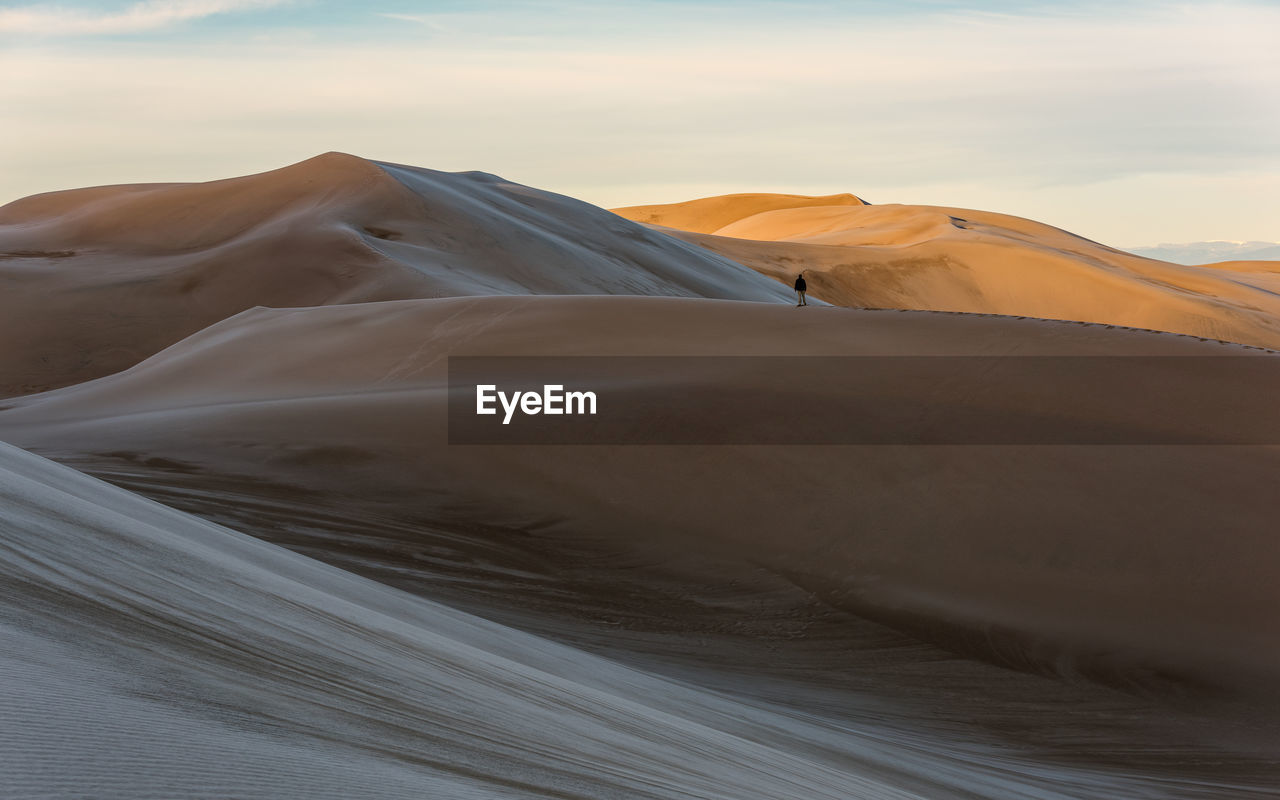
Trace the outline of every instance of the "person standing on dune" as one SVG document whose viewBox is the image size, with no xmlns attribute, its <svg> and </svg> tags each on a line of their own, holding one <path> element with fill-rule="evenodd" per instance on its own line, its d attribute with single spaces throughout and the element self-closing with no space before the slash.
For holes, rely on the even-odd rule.
<svg viewBox="0 0 1280 800">
<path fill-rule="evenodd" d="M 807 305 L 806 295 L 807 285 L 802 273 L 797 275 L 794 288 L 798 296 L 798 300 L 797 307 Z"/>
</svg>

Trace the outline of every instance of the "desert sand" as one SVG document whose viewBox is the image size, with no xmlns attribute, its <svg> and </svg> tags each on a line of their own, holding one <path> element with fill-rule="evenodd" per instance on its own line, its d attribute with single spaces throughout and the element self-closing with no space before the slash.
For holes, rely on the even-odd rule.
<svg viewBox="0 0 1280 800">
<path fill-rule="evenodd" d="M 468 446 L 448 442 L 448 359 L 452 356 L 1132 356 L 1134 383 L 1178 367 L 1179 401 L 1130 395 L 1089 407 L 1102 421 L 1192 439 L 1213 425 L 1212 396 L 1249 394 L 1254 385 L 1214 385 L 1222 359 L 1245 359 L 1280 380 L 1264 292 L 1268 265 L 1185 268 L 1138 259 L 1027 220 L 949 210 L 868 206 L 856 197 L 739 196 L 626 213 L 654 228 L 482 173 L 449 174 L 332 154 L 267 174 L 205 184 L 97 188 L 36 196 L 0 209 L 5 338 L 0 362 L 0 525 L 6 774 L 18 793 L 103 796 L 456 797 L 1235 797 L 1273 789 L 1280 648 L 1272 598 L 1280 570 L 1273 489 L 1280 453 L 1276 444 Z M 943 385 L 873 387 L 883 405 L 921 403 L 1027 415 L 1049 429 L 1081 412 L 1070 400 L 1028 387 L 1030 401 Z M 699 381 L 778 400 L 833 394 L 836 381 L 796 385 L 756 371 L 655 375 L 675 401 Z M 868 310 L 870 291 L 914 309 L 926 298 L 1008 303 L 1009 309 Z M 833 305 L 796 309 L 788 287 L 794 264 L 805 263 L 813 293 Z M 948 256 L 919 268 L 875 259 L 914 250 Z M 877 423 L 837 412 L 820 422 L 835 433 Z M 1092 310 L 1073 321 L 1034 318 L 1069 301 Z M 663 424 L 659 408 L 635 408 L 638 429 Z"/>
<path fill-rule="evenodd" d="M 270 173 L 201 184 L 131 185 L 56 192 L 22 199 L 0 209 L 0 339 L 8 344 L 0 354 L 0 396 L 53 388 L 116 372 L 213 323 L 254 306 L 305 306 L 426 297 L 498 294 L 633 294 L 775 301 L 789 296 L 785 290 L 728 260 L 634 224 L 580 201 L 515 185 L 483 173 L 454 174 L 380 164 L 332 152 Z"/>
<path fill-rule="evenodd" d="M 985 355 L 1015 347 L 1019 355 L 1238 355 L 1280 364 L 1280 357 L 1183 337 L 1008 318 L 816 309 L 809 314 L 781 305 L 606 297 L 598 298 L 476 298 L 249 311 L 219 324 L 118 375 L 9 403 L 0 414 L 0 437 L 48 453 L 123 453 L 300 487 L 390 516 L 423 518 L 442 525 L 536 529 L 548 537 L 703 549 L 792 576 L 832 601 L 875 616 L 900 614 L 939 626 L 938 635 L 1001 631 L 1000 657 L 1140 683 L 1150 669 L 1237 689 L 1244 682 L 1269 687 L 1280 673 L 1280 632 L 1267 606 L 1278 545 L 1267 521 L 1274 504 L 1266 489 L 1280 464 L 1277 448 L 1203 445 L 1168 446 L 574 447 L 449 447 L 446 415 L 448 355 Z M 736 393 L 821 392 L 823 387 L 780 387 L 753 373 L 724 375 Z M 1188 374 L 1184 418 L 1161 420 L 1162 427 L 1201 427 L 1201 406 L 1189 394 L 1198 377 Z M 1037 407 L 1046 425 L 1073 410 L 1048 396 Z M 933 402 L 999 403 L 1000 397 L 953 398 L 932 386 Z M 823 425 L 831 430 L 875 421 L 831 418 Z M 636 409 L 640 428 L 659 410 Z M 672 397 L 681 396 L 680 376 L 670 376 Z M 1133 359 L 1135 372 L 1160 361 Z"/>
<path fill-rule="evenodd" d="M 1029 219 L 968 209 L 893 204 L 868 206 L 852 196 L 816 197 L 765 194 L 724 196 L 674 204 L 615 209 L 618 214 L 691 241 L 789 285 L 803 268 L 812 296 L 843 306 L 977 312 L 1106 323 L 1280 348 L 1280 264 L 1276 262 L 1230 262 L 1200 266 L 1183 266 L 1132 255 Z"/>
</svg>

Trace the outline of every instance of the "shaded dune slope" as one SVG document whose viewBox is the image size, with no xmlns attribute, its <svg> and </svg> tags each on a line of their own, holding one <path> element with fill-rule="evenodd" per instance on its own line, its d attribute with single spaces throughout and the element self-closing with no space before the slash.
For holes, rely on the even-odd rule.
<svg viewBox="0 0 1280 800">
<path fill-rule="evenodd" d="M 812 294 L 836 305 L 976 312 L 1106 323 L 1275 347 L 1280 346 L 1280 267 L 1266 262 L 1237 262 L 1194 267 L 1167 263 L 1128 254 L 1047 225 L 1012 216 L 965 209 L 907 205 L 862 205 L 854 202 L 786 195 L 732 195 L 661 206 L 618 208 L 616 213 L 654 226 L 745 264 L 788 285 L 803 268 Z"/>
<path fill-rule="evenodd" d="M 446 173 L 374 162 L 332 152 L 273 172 L 206 183 L 110 186 L 37 195 L 0 207 L 0 390 L 0 395 L 20 394 L 74 383 L 118 371 L 213 323 L 254 306 L 290 307 L 424 297 L 490 294 L 641 294 L 777 301 L 786 291 L 738 264 L 576 200 L 519 186 L 482 173 Z"/>
<path fill-rule="evenodd" d="M 274 481 L 335 497 L 355 509 L 439 522 L 494 527 L 546 543 L 589 541 L 701 553 L 712 563 L 760 564 L 836 604 L 1013 666 L 1162 690 L 1168 681 L 1266 697 L 1280 668 L 1279 635 L 1269 601 L 1280 557 L 1271 524 L 1278 510 L 1269 480 L 1280 466 L 1277 448 L 1212 446 L 594 447 L 447 447 L 445 427 L 445 367 L 450 354 L 1174 355 L 1248 354 L 1245 348 L 1167 335 L 1004 317 L 813 309 L 676 299 L 496 297 L 402 302 L 291 310 L 256 309 L 221 323 L 116 376 L 11 402 L 0 414 L 0 438 L 55 456 L 170 460 L 197 470 Z M 742 376 L 724 376 L 742 392 L 822 391 L 822 387 L 778 387 Z M 1162 426 L 1197 428 L 1199 411 L 1192 402 L 1183 417 L 1161 420 Z M 951 398 L 941 386 L 931 402 L 987 402 L 982 398 Z M 1045 419 L 1073 412 L 1047 401 Z M 875 421 L 830 419 L 832 428 Z"/>
<path fill-rule="evenodd" d="M 858 733 L 660 678 L 394 590 L 152 502 L 0 443 L 0 551 L 0 642 L 0 711 L 7 722 L 0 734 L 5 793 L 15 796 L 174 797 L 441 797 L 840 798 L 855 794 L 889 798 L 961 797 L 988 782 L 1009 785 L 1007 762 L 956 781 L 929 777 L 965 753 L 893 752 L 875 730 Z M 1116 775 L 1106 782 L 1119 789 L 1138 783 Z M 1050 788 L 1044 797 L 1070 797 Z"/>
</svg>

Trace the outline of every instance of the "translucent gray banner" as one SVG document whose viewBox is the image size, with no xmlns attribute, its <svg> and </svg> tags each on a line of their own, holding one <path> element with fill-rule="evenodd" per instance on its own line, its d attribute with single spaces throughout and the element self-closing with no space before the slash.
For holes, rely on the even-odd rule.
<svg viewBox="0 0 1280 800">
<path fill-rule="evenodd" d="M 456 445 L 758 445 L 953 445 L 1280 444 L 1280 356 L 1252 355 L 1211 357 L 1058 356 L 654 357 L 450 357 L 449 362 L 449 442 Z"/>
</svg>

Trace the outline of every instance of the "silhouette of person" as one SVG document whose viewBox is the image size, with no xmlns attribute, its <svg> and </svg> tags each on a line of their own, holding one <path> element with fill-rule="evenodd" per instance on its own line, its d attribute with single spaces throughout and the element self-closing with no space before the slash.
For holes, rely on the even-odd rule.
<svg viewBox="0 0 1280 800">
<path fill-rule="evenodd" d="M 797 303 L 797 307 L 807 305 L 806 295 L 807 285 L 802 273 L 797 275 L 794 288 L 797 293 L 799 302 Z"/>
</svg>

